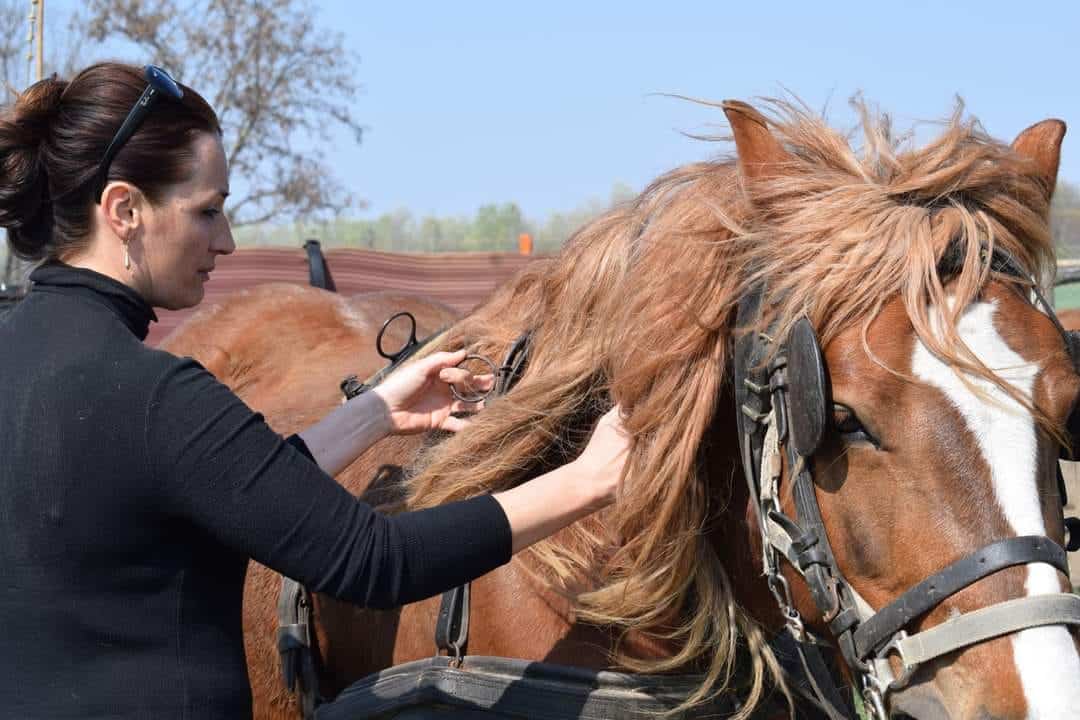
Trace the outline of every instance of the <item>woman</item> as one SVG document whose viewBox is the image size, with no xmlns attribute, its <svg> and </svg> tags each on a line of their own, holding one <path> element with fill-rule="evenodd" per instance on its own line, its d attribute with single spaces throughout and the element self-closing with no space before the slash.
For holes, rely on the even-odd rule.
<svg viewBox="0 0 1080 720">
<path fill-rule="evenodd" d="M 241 634 L 241 594 L 247 561 L 252 558 L 317 590 L 368 606 L 395 606 L 439 593 L 491 570 L 528 545 L 613 500 L 628 444 L 615 410 L 604 417 L 579 459 L 512 490 L 426 511 L 386 518 L 359 502 L 330 478 L 384 435 L 463 427 L 446 383 L 476 381 L 456 366 L 464 353 L 438 353 L 405 368 L 307 430 L 284 440 L 198 364 L 142 345 L 155 307 L 180 308 L 198 304 L 216 258 L 235 249 L 222 207 L 230 188 L 218 119 L 202 97 L 157 69 L 99 63 L 66 82 L 49 78 L 30 87 L 0 119 L 0 222 L 19 256 L 46 261 L 32 273 L 32 292 L 0 324 L 0 585 L 1 717 L 237 718 L 251 713 Z"/>
</svg>

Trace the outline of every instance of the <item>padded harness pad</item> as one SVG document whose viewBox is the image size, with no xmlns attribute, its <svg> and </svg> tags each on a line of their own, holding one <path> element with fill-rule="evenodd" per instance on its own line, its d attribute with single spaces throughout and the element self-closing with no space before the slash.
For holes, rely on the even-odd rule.
<svg viewBox="0 0 1080 720">
<path fill-rule="evenodd" d="M 539 662 L 467 655 L 461 668 L 452 667 L 450 659 L 442 656 L 398 665 L 365 678 L 345 689 L 334 701 L 318 707 L 316 720 L 354 720 L 378 718 L 441 718 L 459 720 L 478 718 L 537 720 L 612 720 L 616 718 L 655 718 L 684 700 L 701 683 L 701 676 L 652 676 L 590 670 Z M 738 692 L 693 710 L 679 718 L 726 717 L 738 710 Z M 768 718 L 782 706 L 766 700 L 754 718 Z"/>
</svg>

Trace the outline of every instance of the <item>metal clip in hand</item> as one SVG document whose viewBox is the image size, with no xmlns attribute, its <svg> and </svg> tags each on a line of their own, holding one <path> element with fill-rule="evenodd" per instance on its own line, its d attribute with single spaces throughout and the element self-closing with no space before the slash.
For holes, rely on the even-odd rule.
<svg viewBox="0 0 1080 720">
<path fill-rule="evenodd" d="M 452 382 L 450 385 L 451 392 L 455 398 L 464 403 L 474 404 L 483 401 L 490 395 L 494 387 L 494 381 L 487 390 L 480 391 L 476 390 L 469 394 L 463 394 Z M 496 375 L 498 370 L 493 361 L 483 355 L 475 354 L 469 354 L 460 362 L 455 366 L 459 368 L 466 363 L 473 360 L 482 362 L 490 368 L 493 379 Z"/>
</svg>

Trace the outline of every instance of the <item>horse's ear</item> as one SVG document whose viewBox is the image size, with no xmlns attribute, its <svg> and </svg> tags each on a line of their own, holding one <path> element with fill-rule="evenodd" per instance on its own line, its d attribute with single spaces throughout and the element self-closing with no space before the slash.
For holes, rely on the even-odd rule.
<svg viewBox="0 0 1080 720">
<path fill-rule="evenodd" d="M 764 116 L 750 105 L 740 101 L 729 100 L 723 102 L 722 107 L 732 129 L 737 152 L 740 170 L 747 179 L 754 179 L 781 174 L 784 166 L 792 159 L 790 154 L 768 128 L 768 123 Z"/>
<path fill-rule="evenodd" d="M 1066 123 L 1057 119 L 1047 119 L 1033 125 L 1022 131 L 1012 143 L 1012 148 L 1021 156 L 1031 161 L 1034 176 L 1044 184 L 1048 198 L 1052 195 L 1055 188 L 1059 165 L 1061 144 L 1066 131 Z"/>
</svg>

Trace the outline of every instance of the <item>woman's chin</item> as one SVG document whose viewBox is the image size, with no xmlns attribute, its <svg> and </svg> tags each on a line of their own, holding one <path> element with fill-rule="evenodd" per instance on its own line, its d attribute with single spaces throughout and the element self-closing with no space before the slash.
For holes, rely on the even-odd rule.
<svg viewBox="0 0 1080 720">
<path fill-rule="evenodd" d="M 194 285 L 181 289 L 176 292 L 170 294 L 166 297 L 160 298 L 158 302 L 153 303 L 154 306 L 173 311 L 186 309 L 198 305 L 204 297 L 205 293 L 201 279 L 196 281 Z"/>
<path fill-rule="evenodd" d="M 200 282 L 192 291 L 188 293 L 184 307 L 192 307 L 199 304 L 203 299 L 205 295 L 205 291 L 202 282 Z"/>
</svg>

